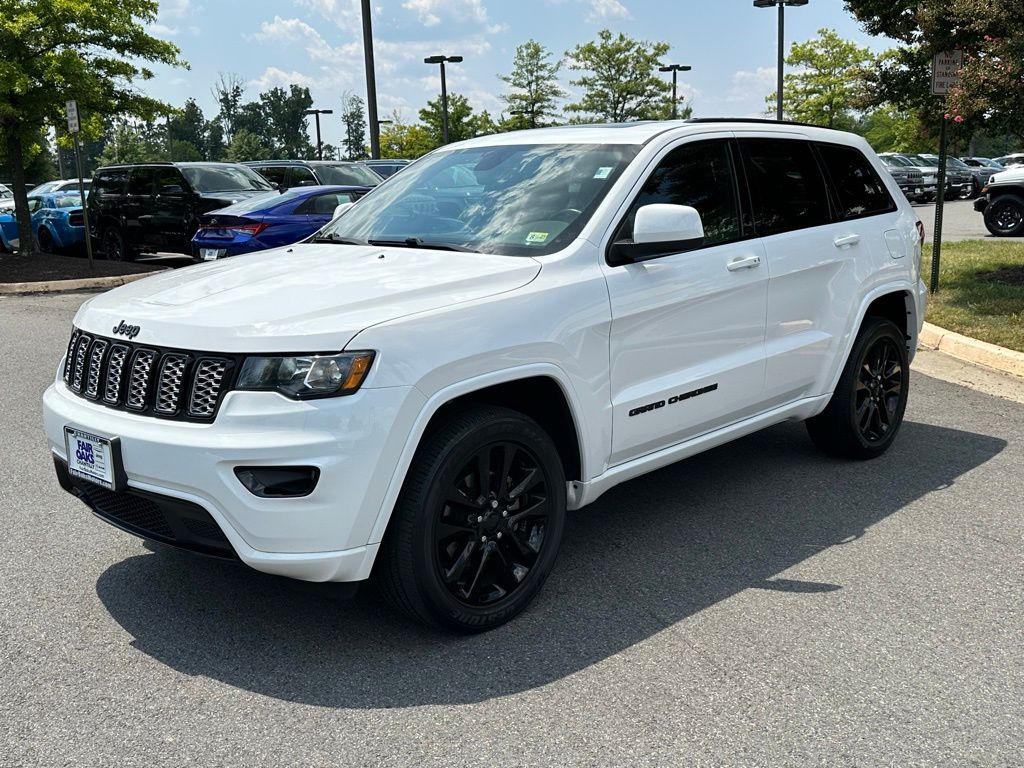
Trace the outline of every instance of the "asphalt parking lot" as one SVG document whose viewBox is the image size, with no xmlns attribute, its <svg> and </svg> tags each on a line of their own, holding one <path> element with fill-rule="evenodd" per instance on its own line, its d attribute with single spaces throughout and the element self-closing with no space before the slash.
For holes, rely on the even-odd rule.
<svg viewBox="0 0 1024 768">
<path fill-rule="evenodd" d="M 480 637 L 456 638 L 422 630 L 395 618 L 367 591 L 350 603 L 236 566 L 147 547 L 96 519 L 57 486 L 41 430 L 41 398 L 62 354 L 74 310 L 87 296 L 0 297 L 3 469 L 0 478 L 4 555 L 0 563 L 0 766 L 464 766 L 811 766 L 1019 766 L 1024 760 L 1024 520 L 1024 405 L 914 373 L 906 430 L 886 458 L 865 464 L 829 460 L 814 451 L 799 424 L 785 424 L 621 486 L 569 520 L 560 563 L 536 605 L 512 624 Z"/>
<path fill-rule="evenodd" d="M 989 233 L 984 224 L 983 214 L 973 210 L 974 200 L 946 201 L 943 207 L 943 242 L 948 242 L 979 239 L 996 239 Z M 927 241 L 931 242 L 933 238 L 935 215 L 935 204 L 914 204 L 913 208 L 925 227 Z M 1007 238 L 1011 240 L 1019 240 L 1023 238 Z"/>
</svg>

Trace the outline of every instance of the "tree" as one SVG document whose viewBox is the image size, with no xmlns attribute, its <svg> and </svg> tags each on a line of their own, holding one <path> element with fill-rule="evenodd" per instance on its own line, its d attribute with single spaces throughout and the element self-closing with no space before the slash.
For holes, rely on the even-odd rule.
<svg viewBox="0 0 1024 768">
<path fill-rule="evenodd" d="M 345 137 L 342 143 L 342 150 L 347 158 L 353 160 L 363 160 L 369 156 L 366 147 L 366 119 L 363 100 L 354 94 L 348 93 L 343 98 L 342 120 L 345 130 Z"/>
<path fill-rule="evenodd" d="M 866 138 L 876 152 L 891 151 L 913 153 L 927 152 L 933 148 L 933 138 L 914 112 L 900 110 L 889 103 L 864 115 L 853 130 Z"/>
<path fill-rule="evenodd" d="M 422 125 L 408 125 L 403 122 L 399 114 L 396 110 L 390 117 L 390 122 L 381 126 L 380 143 L 382 156 L 392 158 L 416 159 L 437 147 L 438 143 L 428 129 Z"/>
<path fill-rule="evenodd" d="M 845 0 L 846 7 L 863 25 L 870 34 L 887 36 L 906 43 L 882 62 L 873 83 L 877 103 L 890 101 L 902 109 L 913 109 L 930 125 L 936 124 L 947 115 L 959 133 L 983 130 L 991 134 L 1010 133 L 1024 137 L 1024 19 L 1019 0 Z M 931 61 L 934 53 L 960 48 L 965 53 L 960 86 L 951 92 L 947 102 L 930 94 L 929 81 Z"/>
<path fill-rule="evenodd" d="M 170 117 L 167 127 L 167 134 L 171 159 L 176 160 L 198 160 L 209 159 L 205 154 L 207 143 L 207 122 L 201 109 L 194 99 L 190 98 L 185 103 L 184 108 Z"/>
<path fill-rule="evenodd" d="M 235 133 L 225 152 L 225 160 L 231 162 L 241 162 L 253 160 L 263 160 L 271 158 L 271 152 L 259 138 L 244 128 L 239 128 Z"/>
<path fill-rule="evenodd" d="M 831 28 L 818 29 L 818 38 L 792 45 L 785 63 L 797 70 L 785 75 L 783 105 L 785 116 L 797 121 L 847 130 L 855 125 L 854 109 L 865 107 L 867 92 L 864 75 L 876 60 L 870 50 L 843 39 Z M 771 106 L 776 103 L 777 96 L 774 92 L 765 99 Z"/>
<path fill-rule="evenodd" d="M 620 33 L 614 39 L 609 29 L 599 31 L 598 40 L 579 45 L 567 54 L 569 69 L 589 73 L 571 81 L 572 85 L 582 88 L 584 92 L 580 100 L 565 106 L 566 111 L 576 113 L 578 121 L 587 122 L 594 121 L 619 122 L 650 119 L 657 115 L 671 89 L 670 85 L 657 76 L 657 68 L 670 46 L 663 42 L 649 42 L 632 39 Z"/>
<path fill-rule="evenodd" d="M 243 95 L 245 90 L 242 78 L 238 75 L 233 73 L 220 73 L 218 81 L 213 87 L 211 92 L 220 109 L 214 121 L 220 124 L 222 131 L 222 142 L 230 143 L 236 129 L 236 122 Z"/>
<path fill-rule="evenodd" d="M 165 161 L 170 159 L 167 148 L 166 133 L 152 123 L 139 123 L 123 117 L 114 120 L 106 135 L 106 141 L 102 154 L 96 159 L 99 165 L 142 162 Z"/>
<path fill-rule="evenodd" d="M 181 67 L 177 46 L 149 35 L 146 26 L 156 22 L 157 0 L 4 0 L 0 17 L 0 138 L 12 168 L 21 254 L 31 253 L 34 249 L 25 186 L 26 155 L 32 155 L 42 128 L 63 121 L 65 100 L 77 99 L 86 137 L 97 137 L 102 130 L 100 115 L 119 113 L 133 114 L 148 118 L 168 112 L 168 106 L 135 90 L 134 81 L 151 79 L 153 72 L 141 64 L 147 62 Z"/>
<path fill-rule="evenodd" d="M 313 101 L 308 88 L 292 84 L 287 91 L 283 88 L 277 86 L 259 95 L 275 159 L 304 159 L 312 156 L 315 151 L 309 140 L 309 125 L 306 111 L 312 107 Z"/>
<path fill-rule="evenodd" d="M 557 75 L 562 65 L 562 61 L 551 61 L 552 53 L 539 43 L 531 39 L 517 47 L 514 55 L 512 72 L 499 78 L 513 88 L 511 92 L 500 96 L 507 105 L 510 117 L 503 121 L 502 126 L 504 130 L 530 129 L 553 124 L 558 120 L 557 103 L 567 95 L 558 82 Z"/>
<path fill-rule="evenodd" d="M 480 114 L 475 116 L 466 96 L 450 92 L 448 96 L 449 134 L 449 142 L 456 142 L 482 135 L 481 130 L 492 128 L 493 122 L 488 114 L 482 124 Z M 426 107 L 419 111 L 419 117 L 434 142 L 434 147 L 439 146 L 443 143 L 443 116 L 441 98 L 428 101 Z"/>
</svg>

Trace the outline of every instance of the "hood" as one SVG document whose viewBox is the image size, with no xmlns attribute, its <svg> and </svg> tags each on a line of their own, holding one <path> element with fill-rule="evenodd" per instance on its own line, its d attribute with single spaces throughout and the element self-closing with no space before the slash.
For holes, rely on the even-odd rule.
<svg viewBox="0 0 1024 768">
<path fill-rule="evenodd" d="M 414 249 L 324 244 L 304 244 L 192 266 L 142 279 L 95 297 L 80 308 L 74 323 L 89 332 L 110 337 L 120 322 L 140 327 L 135 343 L 203 351 L 238 352 L 309 352 L 342 350 L 360 330 L 391 319 L 479 299 L 518 288 L 532 281 L 542 268 L 534 258 Z"/>
<path fill-rule="evenodd" d="M 1024 166 L 1019 166 L 1002 171 L 993 173 L 989 181 L 989 185 L 1012 184 L 1018 184 L 1024 181 Z"/>
</svg>

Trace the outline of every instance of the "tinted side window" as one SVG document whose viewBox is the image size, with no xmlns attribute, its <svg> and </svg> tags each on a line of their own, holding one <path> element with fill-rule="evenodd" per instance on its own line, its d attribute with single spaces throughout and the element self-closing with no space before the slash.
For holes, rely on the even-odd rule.
<svg viewBox="0 0 1024 768">
<path fill-rule="evenodd" d="M 337 206 L 348 202 L 354 202 L 356 198 L 352 193 L 329 193 L 331 194 L 320 195 L 309 199 L 302 203 L 295 211 L 296 214 L 309 214 L 332 215 Z"/>
<path fill-rule="evenodd" d="M 881 180 L 870 163 L 859 150 L 847 146 L 831 144 L 817 144 L 818 150 L 837 195 L 840 218 L 852 218 L 895 211 L 896 206 Z"/>
<path fill-rule="evenodd" d="M 304 182 L 315 185 L 319 183 L 315 175 L 309 168 L 302 166 L 294 166 L 289 169 L 291 173 L 289 184 L 292 186 L 300 186 Z"/>
<path fill-rule="evenodd" d="M 172 167 L 157 169 L 155 172 L 155 188 L 158 193 L 164 188 L 170 186 L 176 186 L 181 187 L 183 191 L 187 190 L 188 186 L 182 173 L 176 168 Z"/>
<path fill-rule="evenodd" d="M 716 140 L 687 144 L 672 151 L 665 157 L 647 180 L 616 234 L 615 242 L 632 240 L 634 218 L 638 209 L 644 205 L 662 203 L 691 206 L 701 214 L 705 234 L 704 245 L 715 245 L 737 239 L 742 235 L 732 161 L 727 140 Z"/>
<path fill-rule="evenodd" d="M 756 229 L 759 235 L 767 235 L 824 224 L 831 220 L 825 183 L 809 143 L 803 141 L 778 139 L 741 139 L 740 144 L 751 195 Z"/>
<path fill-rule="evenodd" d="M 267 167 L 256 167 L 254 169 L 271 183 L 276 186 L 284 184 L 288 169 L 286 166 L 271 166 Z"/>
<path fill-rule="evenodd" d="M 153 194 L 153 185 L 156 174 L 156 170 L 152 168 L 135 168 L 132 169 L 128 192 L 131 195 L 147 196 Z"/>
<path fill-rule="evenodd" d="M 119 195 L 124 194 L 129 174 L 128 168 L 100 172 L 95 178 L 95 185 L 93 190 L 100 195 Z"/>
</svg>

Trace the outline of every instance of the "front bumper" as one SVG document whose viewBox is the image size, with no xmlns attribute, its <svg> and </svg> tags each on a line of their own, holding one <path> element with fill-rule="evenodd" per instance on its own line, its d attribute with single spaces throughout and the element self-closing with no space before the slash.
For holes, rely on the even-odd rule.
<svg viewBox="0 0 1024 768">
<path fill-rule="evenodd" d="M 412 387 L 364 389 L 352 396 L 300 402 L 267 392 L 231 392 L 225 397 L 215 422 L 210 425 L 171 421 L 114 410 L 79 397 L 58 380 L 44 395 L 44 424 L 51 452 L 59 462 L 66 462 L 65 425 L 119 441 L 128 490 L 197 505 L 210 516 L 240 560 L 258 570 L 310 581 L 354 581 L 368 577 L 379 543 L 369 540 L 410 428 L 425 399 Z M 317 466 L 321 476 L 312 494 L 298 498 L 259 498 L 248 491 L 234 474 L 235 466 Z"/>
<path fill-rule="evenodd" d="M 982 195 L 977 198 L 974 202 L 974 207 L 973 205 L 975 211 L 983 213 L 989 205 L 989 199 L 987 195 Z"/>
</svg>

